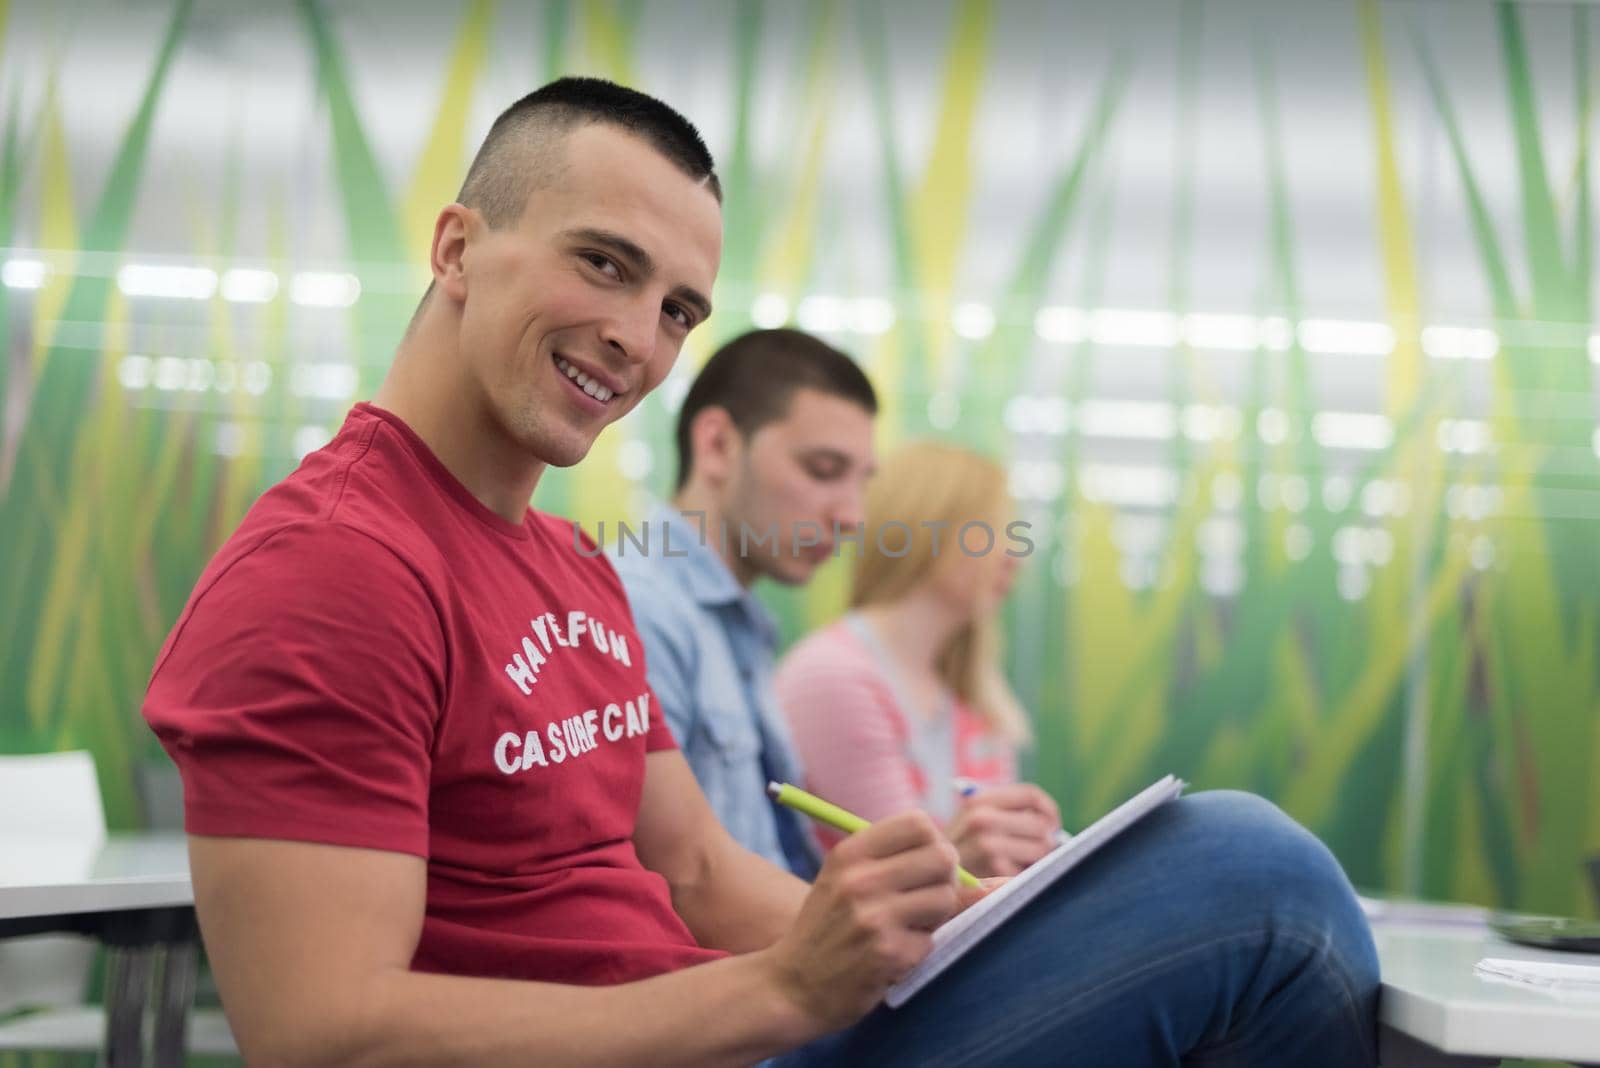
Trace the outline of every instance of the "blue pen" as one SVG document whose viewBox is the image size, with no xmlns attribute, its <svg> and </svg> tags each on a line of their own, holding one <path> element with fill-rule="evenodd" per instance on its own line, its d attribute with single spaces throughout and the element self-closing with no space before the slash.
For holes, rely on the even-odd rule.
<svg viewBox="0 0 1600 1068">
<path fill-rule="evenodd" d="M 959 797 L 968 798 L 977 793 L 980 788 L 978 783 L 967 777 L 955 777 L 951 782 Z M 1063 829 L 1058 829 L 1054 837 L 1057 845 L 1063 844 L 1071 839 L 1072 835 Z"/>
</svg>

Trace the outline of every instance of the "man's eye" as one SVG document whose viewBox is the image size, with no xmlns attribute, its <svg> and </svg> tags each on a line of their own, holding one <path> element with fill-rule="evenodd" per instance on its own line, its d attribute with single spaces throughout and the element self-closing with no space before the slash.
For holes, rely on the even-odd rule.
<svg viewBox="0 0 1600 1068">
<path fill-rule="evenodd" d="M 807 466 L 807 472 L 813 478 L 819 481 L 832 481 L 840 477 L 841 472 L 837 465 L 829 464 L 813 464 Z"/>
<path fill-rule="evenodd" d="M 592 252 L 580 253 L 583 260 L 598 271 L 611 277 L 620 277 L 620 271 L 615 262 L 603 254 Z"/>
<path fill-rule="evenodd" d="M 666 314 L 686 330 L 690 329 L 694 324 L 693 316 L 683 306 L 669 302 L 663 305 L 663 309 Z"/>
</svg>

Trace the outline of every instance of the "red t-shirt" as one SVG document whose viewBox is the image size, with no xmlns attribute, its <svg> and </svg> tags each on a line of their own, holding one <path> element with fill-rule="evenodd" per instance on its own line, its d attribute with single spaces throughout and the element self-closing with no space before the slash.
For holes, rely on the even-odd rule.
<svg viewBox="0 0 1600 1068">
<path fill-rule="evenodd" d="M 427 860 L 426 916 L 412 967 L 430 971 L 598 985 L 638 979 L 722 956 L 699 946 L 673 909 L 665 879 L 641 866 L 632 839 L 648 753 L 674 744 L 646 680 L 645 661 L 621 584 L 589 540 L 576 544 L 573 524 L 529 510 L 521 524 L 511 524 L 474 499 L 400 419 L 365 403 L 354 408 L 336 438 L 263 496 L 208 566 L 157 660 L 143 712 L 183 774 L 187 828 L 192 834 L 300 840 L 411 853 Z"/>
</svg>

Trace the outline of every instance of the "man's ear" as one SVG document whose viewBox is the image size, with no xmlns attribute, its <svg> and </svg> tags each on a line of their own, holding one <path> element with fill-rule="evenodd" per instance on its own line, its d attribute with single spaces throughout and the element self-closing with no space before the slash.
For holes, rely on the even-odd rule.
<svg viewBox="0 0 1600 1068">
<path fill-rule="evenodd" d="M 482 226 L 482 220 L 475 211 L 455 202 L 442 208 L 436 219 L 430 254 L 430 265 L 434 280 L 434 288 L 450 298 L 459 302 L 465 299 L 467 286 L 465 274 L 465 264 L 470 237 Z"/>
<path fill-rule="evenodd" d="M 691 477 L 703 477 L 713 486 L 721 486 L 727 483 L 736 469 L 743 447 L 743 437 L 726 409 L 719 406 L 708 406 L 695 415 L 690 426 L 691 464 Z"/>
</svg>

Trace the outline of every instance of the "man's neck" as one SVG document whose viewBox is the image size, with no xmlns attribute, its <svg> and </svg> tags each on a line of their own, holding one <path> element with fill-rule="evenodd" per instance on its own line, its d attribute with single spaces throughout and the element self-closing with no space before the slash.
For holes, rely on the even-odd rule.
<svg viewBox="0 0 1600 1068">
<path fill-rule="evenodd" d="M 517 443 L 507 438 L 483 407 L 475 391 L 451 372 L 460 365 L 452 334 L 432 328 L 425 321 L 418 324 L 400 343 L 390 370 L 372 403 L 404 420 L 446 468 L 478 501 L 511 523 L 522 523 L 530 500 L 546 465 L 531 458 Z"/>
<path fill-rule="evenodd" d="M 691 482 L 677 493 L 671 503 L 678 512 L 695 517 L 691 520 L 700 525 L 706 544 L 716 553 L 741 587 L 749 590 L 760 574 L 738 552 L 739 539 L 737 530 L 730 531 L 724 536 L 723 524 L 726 518 L 722 508 L 710 491 Z"/>
</svg>

